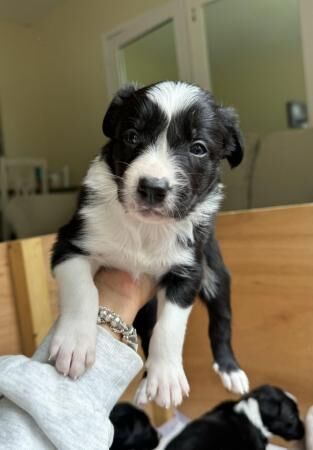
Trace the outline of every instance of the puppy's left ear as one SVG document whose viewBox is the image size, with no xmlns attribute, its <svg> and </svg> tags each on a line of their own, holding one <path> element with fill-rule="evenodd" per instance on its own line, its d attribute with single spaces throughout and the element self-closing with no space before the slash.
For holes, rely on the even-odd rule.
<svg viewBox="0 0 313 450">
<path fill-rule="evenodd" d="M 233 108 L 225 107 L 218 107 L 218 113 L 223 127 L 224 143 L 224 158 L 228 158 L 227 159 L 232 169 L 236 167 L 241 163 L 244 153 L 244 142 L 242 134 L 240 129 L 240 125 L 239 118 L 236 112 Z"/>
</svg>

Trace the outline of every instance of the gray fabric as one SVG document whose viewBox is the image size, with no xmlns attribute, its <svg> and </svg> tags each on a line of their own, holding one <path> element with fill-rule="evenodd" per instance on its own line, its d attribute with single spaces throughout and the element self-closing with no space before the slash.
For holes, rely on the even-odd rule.
<svg viewBox="0 0 313 450">
<path fill-rule="evenodd" d="M 142 360 L 136 353 L 124 344 L 119 342 L 104 330 L 99 327 L 97 342 L 97 356 L 95 365 L 83 376 L 79 380 L 73 381 L 57 373 L 54 367 L 47 362 L 49 344 L 51 332 L 32 359 L 22 356 L 8 356 L 0 358 L 0 393 L 5 396 L 0 401 L 0 449 L 13 450 L 50 450 L 54 449 L 65 450 L 105 450 L 110 448 L 113 436 L 113 428 L 108 418 L 110 411 L 130 382 L 142 367 Z"/>
</svg>

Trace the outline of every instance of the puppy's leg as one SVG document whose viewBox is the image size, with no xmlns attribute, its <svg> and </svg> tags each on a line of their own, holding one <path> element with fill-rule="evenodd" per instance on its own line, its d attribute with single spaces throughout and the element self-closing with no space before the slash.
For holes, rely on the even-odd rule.
<svg viewBox="0 0 313 450">
<path fill-rule="evenodd" d="M 186 278 L 186 273 L 182 276 L 172 273 L 168 274 L 163 280 L 162 287 L 158 293 L 158 319 L 153 331 L 152 337 L 150 342 L 148 359 L 146 365 L 148 373 L 147 378 L 147 399 L 154 400 L 162 407 L 178 406 L 182 401 L 184 396 L 188 396 L 189 392 L 189 385 L 183 368 L 182 355 L 185 332 L 189 315 L 191 311 L 193 300 L 197 292 L 200 283 L 201 273 L 192 273 Z"/>
<path fill-rule="evenodd" d="M 188 319 L 191 310 L 191 306 L 183 308 L 169 301 L 165 296 L 163 290 L 158 297 L 160 304 L 160 313 L 158 321 L 154 329 L 149 348 L 149 356 L 146 365 L 147 369 L 147 373 L 146 393 L 149 400 L 154 399 L 159 406 L 169 408 L 171 405 L 176 406 L 182 402 L 184 396 L 188 396 L 189 392 L 189 385 L 183 367 L 182 358 L 182 354 L 185 332 Z"/>
<path fill-rule="evenodd" d="M 232 350 L 231 339 L 231 317 L 230 288 L 231 280 L 228 272 L 221 262 L 215 265 L 215 270 L 208 266 L 207 260 L 204 261 L 204 276 L 200 293 L 200 297 L 208 309 L 210 318 L 209 333 L 214 361 L 214 370 L 219 374 L 226 389 L 238 394 L 243 394 L 249 391 L 249 382 L 245 373 L 241 370 Z"/>
<path fill-rule="evenodd" d="M 134 321 L 134 326 L 141 340 L 141 343 L 145 358 L 147 359 L 148 357 L 149 346 L 153 330 L 157 320 L 157 298 L 153 297 L 138 313 Z"/>
<path fill-rule="evenodd" d="M 157 300 L 158 299 L 154 298 L 144 306 L 138 313 L 134 321 L 134 325 L 141 340 L 141 343 L 144 355 L 146 359 L 148 358 L 149 346 L 152 334 L 157 318 Z M 135 394 L 134 401 L 137 405 L 143 405 L 148 403 L 147 392 L 147 374 L 146 371 L 137 389 Z"/>
<path fill-rule="evenodd" d="M 86 257 L 82 256 L 75 256 L 57 265 L 54 270 L 59 289 L 60 305 L 60 315 L 56 327 L 55 333 L 50 345 L 50 357 L 55 360 L 56 369 L 61 373 L 69 376 L 74 379 L 82 375 L 84 371 L 94 363 L 95 357 L 96 333 L 96 324 L 99 300 L 98 297 L 98 292 L 93 279 L 94 274 L 97 268 L 92 266 Z"/>
</svg>

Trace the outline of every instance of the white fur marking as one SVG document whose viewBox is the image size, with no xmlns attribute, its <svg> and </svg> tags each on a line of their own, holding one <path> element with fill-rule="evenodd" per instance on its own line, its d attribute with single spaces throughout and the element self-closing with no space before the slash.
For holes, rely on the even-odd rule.
<svg viewBox="0 0 313 450">
<path fill-rule="evenodd" d="M 174 220 L 157 223 L 146 223 L 131 214 L 127 213 L 117 198 L 116 185 L 106 164 L 102 161 L 95 160 L 87 175 L 84 184 L 94 189 L 96 198 L 82 209 L 81 213 L 86 223 L 86 234 L 80 243 L 99 265 L 129 271 L 138 278 L 142 273 L 146 273 L 158 279 L 174 265 L 192 265 L 194 261 L 192 249 L 182 246 L 178 241 L 177 237 L 186 242 L 194 240 L 193 231 L 193 221 L 189 218 L 180 221 Z M 109 194 L 105 193 L 108 189 Z"/>
<path fill-rule="evenodd" d="M 227 390 L 232 392 L 236 394 L 242 395 L 249 392 L 249 380 L 247 376 L 244 371 L 240 369 L 236 371 L 229 372 L 229 373 L 221 371 L 218 364 L 214 362 L 213 368 L 216 373 L 220 376 L 222 383 Z"/>
<path fill-rule="evenodd" d="M 216 275 L 214 271 L 207 265 L 206 261 L 204 261 L 203 266 L 204 269 L 202 281 L 202 286 L 204 290 L 206 295 L 209 299 L 214 298 L 217 292 L 218 284 L 218 280 Z"/>
<path fill-rule="evenodd" d="M 93 280 L 97 266 L 92 266 L 88 260 L 82 256 L 77 256 L 57 265 L 54 271 L 59 288 L 60 294 L 60 316 L 56 324 L 55 331 L 50 346 L 50 359 L 55 359 L 55 365 L 58 371 L 65 376 L 67 375 L 76 380 L 85 371 L 87 367 L 93 364 L 95 352 L 96 338 L 96 321 L 98 309 L 98 292 Z"/>
<path fill-rule="evenodd" d="M 234 410 L 236 413 L 245 415 L 248 419 L 255 427 L 259 429 L 259 430 L 265 438 L 269 439 L 272 435 L 268 430 L 263 423 L 258 403 L 256 399 L 250 398 L 246 400 L 243 400 L 237 404 L 234 408 Z"/>
<path fill-rule="evenodd" d="M 223 184 L 219 183 L 212 192 L 209 193 L 205 200 L 201 203 L 199 203 L 189 217 L 194 225 L 202 224 L 209 225 L 211 220 L 218 211 L 222 200 L 223 200 Z"/>
<path fill-rule="evenodd" d="M 298 402 L 297 398 L 292 394 L 286 391 L 285 390 L 285 395 L 297 404 Z"/>
<path fill-rule="evenodd" d="M 155 143 L 146 148 L 144 152 L 132 162 L 125 172 L 125 195 L 127 203 L 131 204 L 135 199 L 138 183 L 140 178 L 145 177 L 166 178 L 168 181 L 171 188 L 174 188 L 176 181 L 175 171 L 176 172 L 174 159 L 170 154 L 168 150 L 168 145 L 166 137 L 166 133 L 163 133 Z"/>
<path fill-rule="evenodd" d="M 178 406 L 182 401 L 184 396 L 189 394 L 189 386 L 182 365 L 182 355 L 185 332 L 189 315 L 191 311 L 192 307 L 184 308 L 170 302 L 166 297 L 163 289 L 158 294 L 158 321 L 153 331 L 149 349 L 149 357 L 146 364 L 148 370 L 147 383 L 147 398 L 150 400 L 154 399 L 160 406 L 167 407 L 171 405 Z"/>
<path fill-rule="evenodd" d="M 147 95 L 150 99 L 152 101 L 157 104 L 167 115 L 169 119 L 177 112 L 187 108 L 198 100 L 201 90 L 196 86 L 192 86 L 183 82 L 175 82 L 167 81 L 169 82 L 164 82 L 152 87 L 148 90 Z"/>
</svg>

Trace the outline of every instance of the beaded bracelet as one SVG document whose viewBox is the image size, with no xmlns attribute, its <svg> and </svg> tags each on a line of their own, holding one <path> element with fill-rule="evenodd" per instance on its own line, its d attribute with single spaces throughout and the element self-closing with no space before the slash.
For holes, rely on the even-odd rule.
<svg viewBox="0 0 313 450">
<path fill-rule="evenodd" d="M 138 339 L 136 329 L 132 325 L 128 325 L 122 320 L 120 316 L 108 308 L 100 305 L 97 320 L 97 324 L 104 324 L 108 326 L 114 333 L 118 334 L 122 337 L 122 341 L 127 345 L 137 352 L 138 348 Z"/>
</svg>

